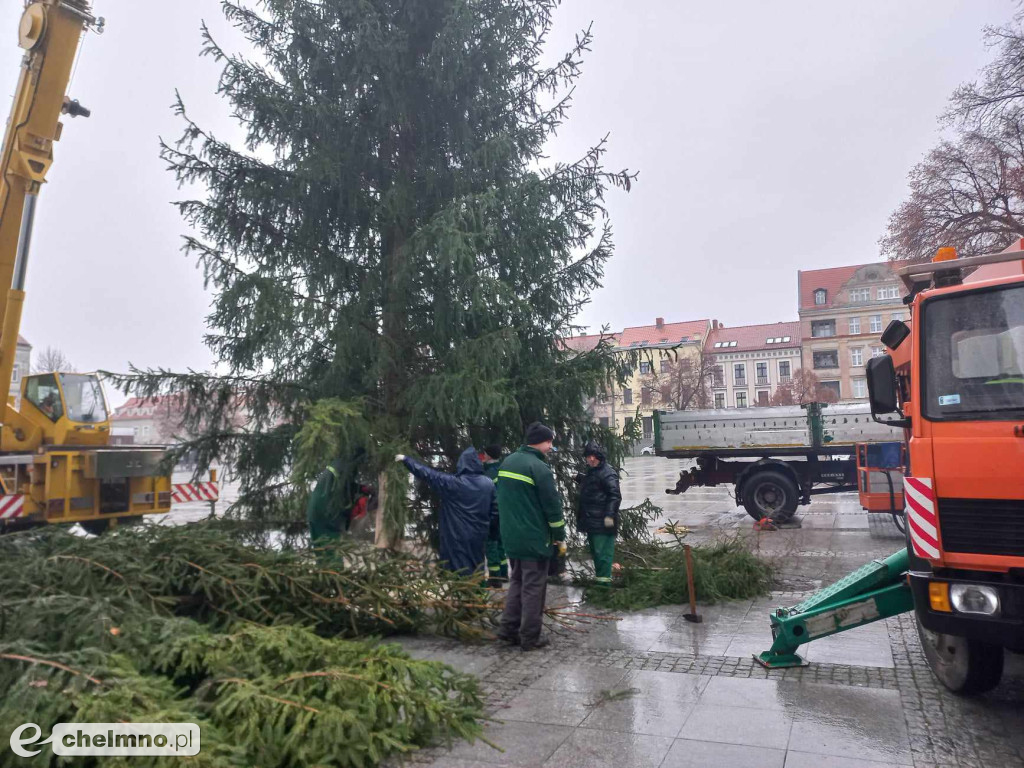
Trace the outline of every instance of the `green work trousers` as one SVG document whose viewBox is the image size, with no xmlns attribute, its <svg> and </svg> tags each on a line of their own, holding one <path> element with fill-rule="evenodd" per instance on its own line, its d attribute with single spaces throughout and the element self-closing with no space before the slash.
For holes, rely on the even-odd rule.
<svg viewBox="0 0 1024 768">
<path fill-rule="evenodd" d="M 590 549 L 594 561 L 595 577 L 596 582 L 600 584 L 610 584 L 612 580 L 612 572 L 614 557 L 615 541 L 616 537 L 614 533 L 610 534 L 603 534 L 589 533 L 588 537 Z"/>
<path fill-rule="evenodd" d="M 495 538 L 488 538 L 486 545 L 486 555 L 489 578 L 499 578 L 503 580 L 508 580 L 508 561 L 500 537 Z"/>
</svg>

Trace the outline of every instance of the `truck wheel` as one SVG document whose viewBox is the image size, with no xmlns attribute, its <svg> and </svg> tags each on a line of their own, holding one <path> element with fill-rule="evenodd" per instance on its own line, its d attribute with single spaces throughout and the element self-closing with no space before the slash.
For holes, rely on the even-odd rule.
<svg viewBox="0 0 1024 768">
<path fill-rule="evenodd" d="M 986 642 L 933 632 L 924 628 L 918 618 L 917 625 L 923 649 L 930 668 L 938 680 L 953 693 L 965 695 L 983 693 L 997 686 L 1002 676 L 1004 660 L 1003 647 Z"/>
<path fill-rule="evenodd" d="M 787 520 L 796 510 L 798 502 L 798 490 L 796 484 L 788 477 L 776 471 L 761 471 L 743 482 L 743 505 L 749 515 L 756 521 L 768 516 L 777 521 Z"/>
<path fill-rule="evenodd" d="M 98 519 L 93 519 L 80 521 L 79 523 L 87 533 L 97 536 L 101 535 L 107 531 L 110 526 L 110 522 L 109 518 L 100 518 Z"/>
</svg>

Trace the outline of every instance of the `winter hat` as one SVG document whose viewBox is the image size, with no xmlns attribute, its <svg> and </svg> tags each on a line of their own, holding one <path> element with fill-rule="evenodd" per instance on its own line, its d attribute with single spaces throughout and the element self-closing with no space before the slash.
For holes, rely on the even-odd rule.
<svg viewBox="0 0 1024 768">
<path fill-rule="evenodd" d="M 499 445 L 489 445 L 484 447 L 483 451 L 492 459 L 497 460 L 501 459 L 502 451 L 502 447 Z"/>
<path fill-rule="evenodd" d="M 550 428 L 538 421 L 531 424 L 527 427 L 525 434 L 525 445 L 537 445 L 554 439 L 554 432 Z"/>
<path fill-rule="evenodd" d="M 603 461 L 606 457 L 603 449 L 600 445 L 593 441 L 588 441 L 584 449 L 584 457 L 590 456 L 592 455 Z"/>
</svg>

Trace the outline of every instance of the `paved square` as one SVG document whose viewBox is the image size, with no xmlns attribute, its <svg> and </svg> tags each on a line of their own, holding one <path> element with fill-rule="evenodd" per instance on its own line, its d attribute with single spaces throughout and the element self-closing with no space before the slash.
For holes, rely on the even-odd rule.
<svg viewBox="0 0 1024 768">
<path fill-rule="evenodd" d="M 413 763 L 457 768 L 496 766 L 578 767 L 729 768 L 1018 768 L 1024 764 L 1024 657 L 1007 654 L 1004 681 L 994 692 L 972 699 L 955 697 L 939 686 L 925 664 L 913 618 L 907 614 L 811 643 L 800 650 L 811 665 L 788 670 L 764 670 L 750 657 L 772 644 L 768 616 L 774 607 L 790 605 L 872 559 L 893 553 L 900 545 L 888 520 L 869 520 L 852 493 L 820 497 L 801 511 L 806 526 L 797 530 L 752 535 L 749 520 L 724 489 L 694 489 L 681 496 L 664 496 L 663 489 L 673 484 L 681 462 L 647 458 L 629 461 L 623 483 L 624 503 L 637 503 L 647 496 L 665 506 L 664 517 L 691 527 L 693 543 L 727 532 L 750 537 L 751 544 L 778 563 L 781 585 L 770 597 L 698 607 L 705 620 L 700 626 L 683 621 L 684 606 L 664 606 L 621 616 L 621 621 L 594 624 L 586 634 L 555 635 L 550 648 L 528 654 L 495 645 L 467 645 L 445 640 L 414 638 L 399 641 L 420 658 L 436 658 L 480 676 L 495 722 L 487 728 L 487 738 L 506 750 L 502 753 L 481 742 L 428 751 L 412 757 Z M 579 590 L 553 587 L 548 594 L 561 603 L 579 599 Z"/>
</svg>

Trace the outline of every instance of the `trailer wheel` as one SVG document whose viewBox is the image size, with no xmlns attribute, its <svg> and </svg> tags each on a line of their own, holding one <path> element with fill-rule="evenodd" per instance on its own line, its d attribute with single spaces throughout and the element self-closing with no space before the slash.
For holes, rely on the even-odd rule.
<svg viewBox="0 0 1024 768">
<path fill-rule="evenodd" d="M 755 520 L 760 520 L 766 516 L 778 521 L 787 520 L 797 509 L 799 494 L 796 484 L 788 477 L 776 471 L 760 471 L 743 482 L 743 505 L 749 515 Z"/>
<path fill-rule="evenodd" d="M 923 627 L 918 618 L 917 625 L 923 649 L 930 668 L 938 680 L 953 693 L 967 695 L 987 692 L 997 686 L 1003 673 L 1004 653 L 1001 646 L 972 639 L 933 632 Z"/>
</svg>

